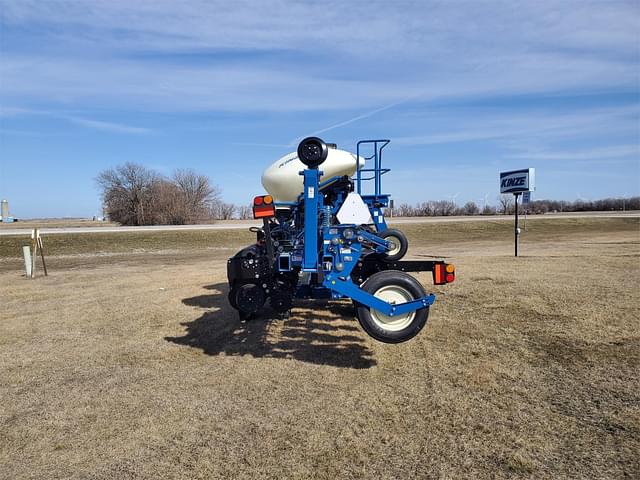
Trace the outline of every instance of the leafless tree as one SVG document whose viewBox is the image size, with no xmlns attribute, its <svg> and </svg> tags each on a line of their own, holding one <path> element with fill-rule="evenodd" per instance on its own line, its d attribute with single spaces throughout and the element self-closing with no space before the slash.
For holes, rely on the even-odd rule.
<svg viewBox="0 0 640 480">
<path fill-rule="evenodd" d="M 190 223 L 207 218 L 212 205 L 220 200 L 220 193 L 219 189 L 210 185 L 209 178 L 205 175 L 201 175 L 190 169 L 182 169 L 174 171 L 172 179 L 181 194 L 181 197 L 184 204 L 184 209 L 187 216 L 185 223 Z"/>
<path fill-rule="evenodd" d="M 220 193 L 218 188 L 210 185 L 209 177 L 197 173 L 191 169 L 179 169 L 174 172 L 172 180 L 179 193 L 179 197 L 182 203 L 182 213 L 184 216 L 183 223 L 193 223 L 204 220 L 210 217 L 211 207 L 220 200 Z"/>
<path fill-rule="evenodd" d="M 434 202 L 434 215 L 441 216 L 449 216 L 454 214 L 456 209 L 455 203 L 452 201 L 445 200 L 442 200 Z"/>
<path fill-rule="evenodd" d="M 129 163 L 102 172 L 95 178 L 101 191 L 106 210 L 111 219 L 124 225 L 179 224 L 192 223 L 206 219 L 219 196 L 218 190 L 210 185 L 209 179 L 190 170 L 177 170 L 170 180 L 141 165 Z"/>
<path fill-rule="evenodd" d="M 215 203 L 212 207 L 211 212 L 214 219 L 221 220 L 227 220 L 232 219 L 236 210 L 236 206 L 230 203 L 220 201 Z"/>
<path fill-rule="evenodd" d="M 241 205 L 236 208 L 238 218 L 244 220 L 253 218 L 253 214 L 252 205 Z"/>
<path fill-rule="evenodd" d="M 406 203 L 402 203 L 395 209 L 394 213 L 397 217 L 398 216 L 404 217 L 413 216 L 413 207 Z"/>
<path fill-rule="evenodd" d="M 495 215 L 496 213 L 496 208 L 490 205 L 485 205 L 482 210 L 482 215 Z"/>
<path fill-rule="evenodd" d="M 471 201 L 468 201 L 462 208 L 462 214 L 467 215 L 475 215 L 479 213 L 479 209 L 475 202 Z"/>
<path fill-rule="evenodd" d="M 154 184 L 160 180 L 157 174 L 143 166 L 132 163 L 127 163 L 112 169 L 106 170 L 100 173 L 96 180 L 101 189 L 104 203 L 107 207 L 109 218 L 125 225 L 144 225 L 150 223 Z"/>
<path fill-rule="evenodd" d="M 512 212 L 513 210 L 514 204 L 513 199 L 511 194 L 503 194 L 498 197 L 502 213 L 506 215 Z"/>
<path fill-rule="evenodd" d="M 436 215 L 436 212 L 438 208 L 437 202 L 431 201 L 426 202 L 418 203 L 415 208 L 416 212 L 416 215 L 421 216 L 432 216 Z"/>
</svg>

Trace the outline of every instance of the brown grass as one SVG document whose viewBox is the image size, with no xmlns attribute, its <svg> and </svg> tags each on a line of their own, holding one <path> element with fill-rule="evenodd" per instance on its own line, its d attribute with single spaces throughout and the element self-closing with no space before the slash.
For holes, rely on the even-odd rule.
<svg viewBox="0 0 640 480">
<path fill-rule="evenodd" d="M 467 224 L 447 225 L 448 235 L 425 225 L 403 227 L 411 237 L 413 256 L 438 254 L 449 257 L 458 267 L 457 282 L 434 291 L 439 294 L 428 325 L 416 339 L 401 345 L 383 345 L 368 338 L 352 318 L 349 303 L 300 303 L 289 320 L 239 322 L 226 302 L 225 261 L 230 251 L 207 249 L 186 234 L 183 248 L 157 240 L 155 248 L 140 252 L 108 248 L 113 256 L 62 252 L 51 258 L 52 276 L 31 281 L 21 277 L 17 260 L 5 260 L 0 286 L 0 478 L 14 478 L 634 478 L 640 471 L 640 292 L 640 237 L 637 223 L 593 219 L 581 224 L 555 219 L 552 231 L 528 232 L 523 241 L 523 257 L 514 260 L 509 232 L 466 231 Z M 230 232 L 210 232 L 229 250 L 244 237 L 227 237 Z M 429 287 L 428 275 L 418 276 Z"/>
<path fill-rule="evenodd" d="M 33 228 L 38 227 L 47 228 L 64 227 L 68 228 L 73 227 L 111 227 L 119 225 L 113 222 L 102 222 L 84 218 L 61 218 L 57 219 L 53 218 L 46 218 L 44 219 L 21 219 L 17 222 L 7 223 L 0 222 L 0 231 L 5 228 L 7 229 L 26 228 Z"/>
</svg>

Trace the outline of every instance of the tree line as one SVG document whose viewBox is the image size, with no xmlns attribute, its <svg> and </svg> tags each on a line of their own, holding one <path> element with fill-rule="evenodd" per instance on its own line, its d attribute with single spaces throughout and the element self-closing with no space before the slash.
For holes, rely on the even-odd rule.
<svg viewBox="0 0 640 480">
<path fill-rule="evenodd" d="M 194 224 L 235 218 L 252 219 L 252 205 L 237 206 L 223 201 L 219 187 L 211 184 L 208 177 L 191 169 L 178 169 L 170 176 L 164 176 L 153 170 L 135 163 L 126 163 L 114 168 L 102 171 L 96 178 L 102 197 L 106 215 L 112 221 L 125 225 Z M 393 216 L 442 216 L 514 214 L 513 195 L 500 195 L 497 206 L 485 204 L 481 207 L 471 200 L 460 207 L 453 201 L 442 200 L 419 202 L 414 205 L 403 203 L 393 209 Z M 624 198 L 609 198 L 592 201 L 588 200 L 565 201 L 545 200 L 535 200 L 525 207 L 529 213 L 596 211 L 640 210 L 640 197 Z M 520 204 L 520 212 L 525 208 Z"/>
<path fill-rule="evenodd" d="M 393 216 L 446 216 L 511 214 L 515 213 L 514 195 L 499 195 L 497 205 L 484 204 L 481 209 L 475 202 L 470 201 L 461 206 L 452 201 L 443 200 L 419 202 L 414 205 L 403 203 L 393 209 Z M 526 205 L 521 205 L 521 198 L 518 204 L 520 213 L 525 210 L 529 213 L 536 214 L 541 214 L 553 212 L 611 211 L 636 210 L 640 209 L 640 197 L 608 198 L 596 200 L 577 200 L 573 201 L 555 200 L 535 200 Z"/>
</svg>

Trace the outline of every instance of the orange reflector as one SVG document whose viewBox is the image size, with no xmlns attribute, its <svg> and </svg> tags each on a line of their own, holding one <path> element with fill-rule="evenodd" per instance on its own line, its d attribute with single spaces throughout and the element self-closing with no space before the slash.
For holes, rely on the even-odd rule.
<svg viewBox="0 0 640 480">
<path fill-rule="evenodd" d="M 262 196 L 258 196 L 254 198 L 254 205 L 258 206 L 263 204 L 263 198 Z"/>
<path fill-rule="evenodd" d="M 454 273 L 455 269 L 454 265 L 452 264 L 447 264 L 446 267 L 446 272 L 449 273 Z"/>
<path fill-rule="evenodd" d="M 439 285 L 445 283 L 444 280 L 444 265 L 442 264 L 435 264 L 434 267 L 433 274 L 434 280 L 434 284 Z"/>
<path fill-rule="evenodd" d="M 268 196 L 264 196 L 263 199 L 264 204 L 269 204 L 273 203 L 273 199 L 271 195 L 266 195 Z"/>
</svg>

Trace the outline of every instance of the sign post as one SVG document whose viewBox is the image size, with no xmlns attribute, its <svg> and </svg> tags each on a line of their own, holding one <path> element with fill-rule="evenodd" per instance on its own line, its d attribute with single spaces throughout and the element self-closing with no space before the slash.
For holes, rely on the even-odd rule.
<svg viewBox="0 0 640 480">
<path fill-rule="evenodd" d="M 527 197 L 527 204 L 531 190 L 535 190 L 535 168 L 529 168 L 520 170 L 510 171 L 500 173 L 500 194 L 506 194 L 511 193 L 514 195 L 515 205 L 514 241 L 515 247 L 515 256 L 518 257 L 518 242 L 520 231 L 518 224 L 518 197 L 524 193 Z"/>
<path fill-rule="evenodd" d="M 518 198 L 520 194 L 520 192 L 516 192 L 518 193 L 514 193 L 515 209 L 515 214 L 514 233 L 515 255 L 516 258 L 518 255 L 518 242 L 519 238 L 520 230 L 518 227 Z"/>
</svg>

